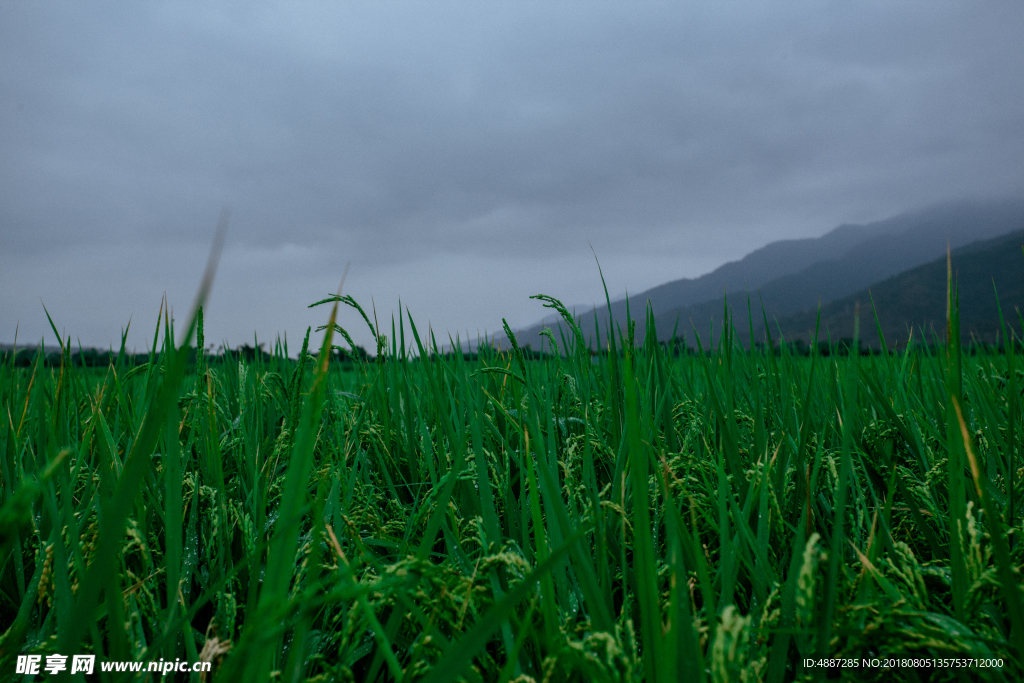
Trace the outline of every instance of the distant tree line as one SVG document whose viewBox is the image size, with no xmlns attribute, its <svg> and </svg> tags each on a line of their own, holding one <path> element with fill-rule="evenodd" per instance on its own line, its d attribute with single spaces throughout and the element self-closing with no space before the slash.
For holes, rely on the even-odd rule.
<svg viewBox="0 0 1024 683">
<path fill-rule="evenodd" d="M 161 354 L 121 352 L 89 348 L 70 352 L 67 357 L 72 365 L 80 367 L 107 367 L 112 364 L 133 367 L 146 364 L 154 360 L 158 360 Z M 59 350 L 44 350 L 26 347 L 26 348 L 0 350 L 0 363 L 12 363 L 16 367 L 30 367 L 39 360 L 44 367 L 60 367 L 65 361 L 65 354 Z M 233 349 L 222 345 L 216 352 L 204 352 L 207 363 L 214 365 L 227 362 L 245 361 L 250 363 L 258 360 L 268 363 L 278 357 L 267 351 L 261 343 L 257 348 L 246 343 Z M 335 358 L 346 361 L 369 357 L 364 349 L 357 347 L 357 352 L 362 352 L 354 355 L 347 351 L 335 352 Z M 192 348 L 188 362 L 191 366 L 196 363 L 199 350 Z"/>
<path fill-rule="evenodd" d="M 149 363 L 153 354 L 104 351 L 90 348 L 71 352 L 68 356 L 72 365 L 80 367 L 107 367 L 111 364 L 132 367 Z M 790 341 L 774 342 L 771 347 L 772 353 L 779 354 L 784 350 L 794 356 L 810 357 L 815 350 L 819 356 L 849 356 L 854 346 L 854 339 L 847 337 L 836 340 L 817 341 L 816 346 L 800 338 Z M 258 347 L 244 344 L 233 349 L 223 346 L 214 353 L 208 352 L 204 354 L 208 364 L 215 366 L 222 363 L 295 361 L 278 353 L 269 353 L 261 343 Z M 0 349 L 0 363 L 21 367 L 29 367 L 35 364 L 41 353 L 40 363 L 45 367 L 60 367 L 65 360 L 62 351 L 45 351 L 38 348 Z M 471 350 L 451 349 L 441 352 L 430 352 L 426 359 L 450 361 L 460 354 L 465 362 L 497 362 L 511 351 L 492 344 L 482 344 Z M 344 365 L 379 361 L 359 345 L 347 349 L 337 346 L 332 347 L 332 359 Z M 663 352 L 672 357 L 677 357 L 700 354 L 697 349 L 686 344 L 682 337 L 657 341 Z M 980 340 L 963 345 L 963 352 L 970 355 L 1003 354 L 1007 351 L 1006 343 L 992 344 Z M 917 352 L 933 355 L 944 353 L 944 342 L 936 339 L 931 341 L 912 341 L 911 346 Z M 539 361 L 553 358 L 552 352 L 533 349 L 530 344 L 520 348 L 526 361 Z M 881 355 L 881 347 L 868 345 L 861 339 L 856 347 L 861 356 Z M 609 352 L 606 348 L 598 350 L 591 348 L 589 352 L 595 363 Z M 767 353 L 769 348 L 766 342 L 756 342 L 753 346 L 754 352 Z M 907 343 L 892 345 L 888 352 L 905 352 Z M 1015 353 L 1024 353 L 1024 342 L 1014 339 Z M 197 357 L 197 349 L 192 349 L 189 364 L 195 365 Z M 714 354 L 718 349 L 703 349 L 705 355 Z M 151 359 L 159 360 L 158 353 Z M 384 356 L 380 362 L 388 360 Z"/>
</svg>

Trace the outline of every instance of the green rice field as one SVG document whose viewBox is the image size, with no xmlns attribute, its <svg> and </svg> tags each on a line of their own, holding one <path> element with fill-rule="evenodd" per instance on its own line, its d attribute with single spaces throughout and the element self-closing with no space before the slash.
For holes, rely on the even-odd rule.
<svg viewBox="0 0 1024 683">
<path fill-rule="evenodd" d="M 322 348 L 303 346 L 296 360 L 279 344 L 272 353 L 204 355 L 202 306 L 183 329 L 162 314 L 146 363 L 116 352 L 108 365 L 86 366 L 66 339 L 60 361 L 20 363 L 9 353 L 0 368 L 0 678 L 15 677 L 17 655 L 92 653 L 100 661 L 210 661 L 211 674 L 75 674 L 75 680 L 358 681 L 586 681 L 995 680 L 1024 678 L 1024 485 L 1023 361 L 1017 342 L 986 349 L 961 348 L 954 289 L 947 335 L 935 343 L 886 339 L 888 351 L 863 355 L 823 340 L 803 356 L 777 339 L 743 350 L 728 331 L 751 323 L 746 304 L 708 349 L 690 328 L 688 346 L 656 343 L 649 312 L 647 343 L 634 345 L 632 330 L 580 330 L 557 299 L 539 298 L 564 317 L 542 354 L 518 348 L 457 353 L 406 314 L 380 326 L 349 297 L 331 297 L 312 310 L 327 326 Z M 340 326 L 370 326 L 377 353 L 354 361 Z M 1021 339 L 1020 317 L 1006 312 L 1003 339 Z M 861 310 L 859 335 L 878 337 L 871 309 Z"/>
</svg>

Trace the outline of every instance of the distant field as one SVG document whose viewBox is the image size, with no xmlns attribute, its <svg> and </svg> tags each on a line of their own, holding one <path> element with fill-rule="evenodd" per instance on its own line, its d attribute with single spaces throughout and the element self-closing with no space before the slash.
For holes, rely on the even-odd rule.
<svg viewBox="0 0 1024 683">
<path fill-rule="evenodd" d="M 1019 680 L 1024 676 L 1023 363 L 1014 345 L 967 355 L 958 345 L 865 356 L 812 346 L 810 356 L 793 355 L 786 346 L 745 351 L 724 334 L 713 350 L 674 356 L 655 342 L 633 349 L 630 330 L 606 339 L 606 351 L 593 359 L 567 313 L 557 354 L 531 359 L 519 351 L 440 355 L 408 318 L 376 331 L 377 358 L 347 363 L 330 362 L 331 334 L 319 355 L 304 346 L 297 362 L 278 349 L 266 356 L 208 358 L 170 345 L 166 324 L 162 353 L 137 366 L 118 356 L 105 368 L 65 362 L 16 366 L 13 353 L 0 366 L 0 629 L 0 673 L 14 674 L 18 655 L 94 653 L 100 661 L 211 661 L 213 681 L 774 681 L 841 676 L 854 680 Z M 839 659 L 844 668 L 822 669 L 825 657 Z M 873 320 L 861 318 L 861 335 L 873 330 Z M 949 327 L 959 340 L 956 306 Z"/>
</svg>

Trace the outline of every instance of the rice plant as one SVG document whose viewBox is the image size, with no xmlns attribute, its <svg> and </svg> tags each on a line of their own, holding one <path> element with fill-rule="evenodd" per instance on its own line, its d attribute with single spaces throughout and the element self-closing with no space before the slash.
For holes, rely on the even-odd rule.
<svg viewBox="0 0 1024 683">
<path fill-rule="evenodd" d="M 728 306 L 712 349 L 693 331 L 692 348 L 658 343 L 649 309 L 646 342 L 636 345 L 632 327 L 582 331 L 557 298 L 537 297 L 564 318 L 543 354 L 512 348 L 442 346 L 405 311 L 384 329 L 350 297 L 328 296 L 324 341 L 316 354 L 305 341 L 296 360 L 279 343 L 272 354 L 205 356 L 201 302 L 177 345 L 173 321 L 163 308 L 146 364 L 132 364 L 123 346 L 105 369 L 75 364 L 70 340 L 62 340 L 62 361 L 19 367 L 11 353 L 0 366 L 0 673 L 13 676 L 17 655 L 82 652 L 107 660 L 211 661 L 212 674 L 190 674 L 194 680 L 299 681 L 789 681 L 841 676 L 853 680 L 1019 680 L 1024 673 L 1022 368 L 1015 321 L 1004 321 L 1004 349 L 971 354 L 960 348 L 956 291 L 950 284 L 947 341 L 867 355 L 815 343 L 805 357 L 771 337 L 751 350 L 738 347 Z M 347 323 L 367 325 L 377 344 L 376 357 L 340 364 L 335 343 Z M 892 659 L 968 658 L 1002 663 L 984 668 L 870 667 L 859 662 Z M 840 667 L 806 666 L 823 657 L 857 661 Z M 77 680 L 133 676 L 100 672 Z"/>
</svg>

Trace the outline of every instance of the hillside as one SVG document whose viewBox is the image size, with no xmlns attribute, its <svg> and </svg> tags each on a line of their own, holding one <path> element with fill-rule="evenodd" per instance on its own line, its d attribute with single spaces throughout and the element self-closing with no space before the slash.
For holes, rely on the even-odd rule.
<svg viewBox="0 0 1024 683">
<path fill-rule="evenodd" d="M 861 335 L 865 345 L 880 346 L 871 307 L 873 301 L 887 346 L 906 342 L 913 326 L 915 339 L 945 339 L 947 264 L 944 256 L 927 264 L 886 279 L 858 292 L 822 306 L 819 339 L 853 337 L 854 306 L 859 302 L 861 307 Z M 1020 324 L 1017 311 L 1024 312 L 1024 229 L 1002 237 L 973 243 L 952 252 L 952 266 L 959 293 L 962 336 L 964 343 L 974 339 L 991 343 L 997 342 L 1000 326 L 994 284 L 999 294 L 999 303 L 1007 322 L 1020 332 Z M 802 339 L 808 341 L 812 338 L 818 311 L 806 311 L 779 319 L 772 327 L 773 336 L 778 337 L 779 331 L 788 340 Z"/>
<path fill-rule="evenodd" d="M 749 291 L 753 310 L 760 313 L 762 303 L 770 321 L 816 307 L 819 301 L 827 302 L 848 296 L 874 283 L 933 260 L 944 253 L 948 242 L 954 248 L 1010 232 L 1024 225 L 1024 200 L 982 203 L 966 202 L 937 206 L 869 224 L 841 226 L 818 238 L 772 242 L 737 261 L 726 264 L 701 277 L 670 282 L 631 297 L 630 307 L 638 321 L 637 338 L 644 338 L 643 312 L 648 301 L 655 313 L 659 339 L 670 338 L 678 320 L 679 330 L 692 343 L 694 326 L 699 330 L 705 343 L 713 321 L 721 321 L 725 292 L 733 306 L 745 308 Z M 549 319 L 517 332 L 518 343 L 540 348 L 540 331 L 551 323 Z M 584 333 L 593 334 L 595 310 L 577 315 Z M 625 300 L 612 303 L 614 318 L 620 326 L 625 319 Z M 600 308 L 595 311 L 603 331 L 607 322 L 607 309 Z M 756 323 L 755 338 L 763 334 L 763 324 Z M 746 342 L 748 326 L 739 331 Z"/>
</svg>

